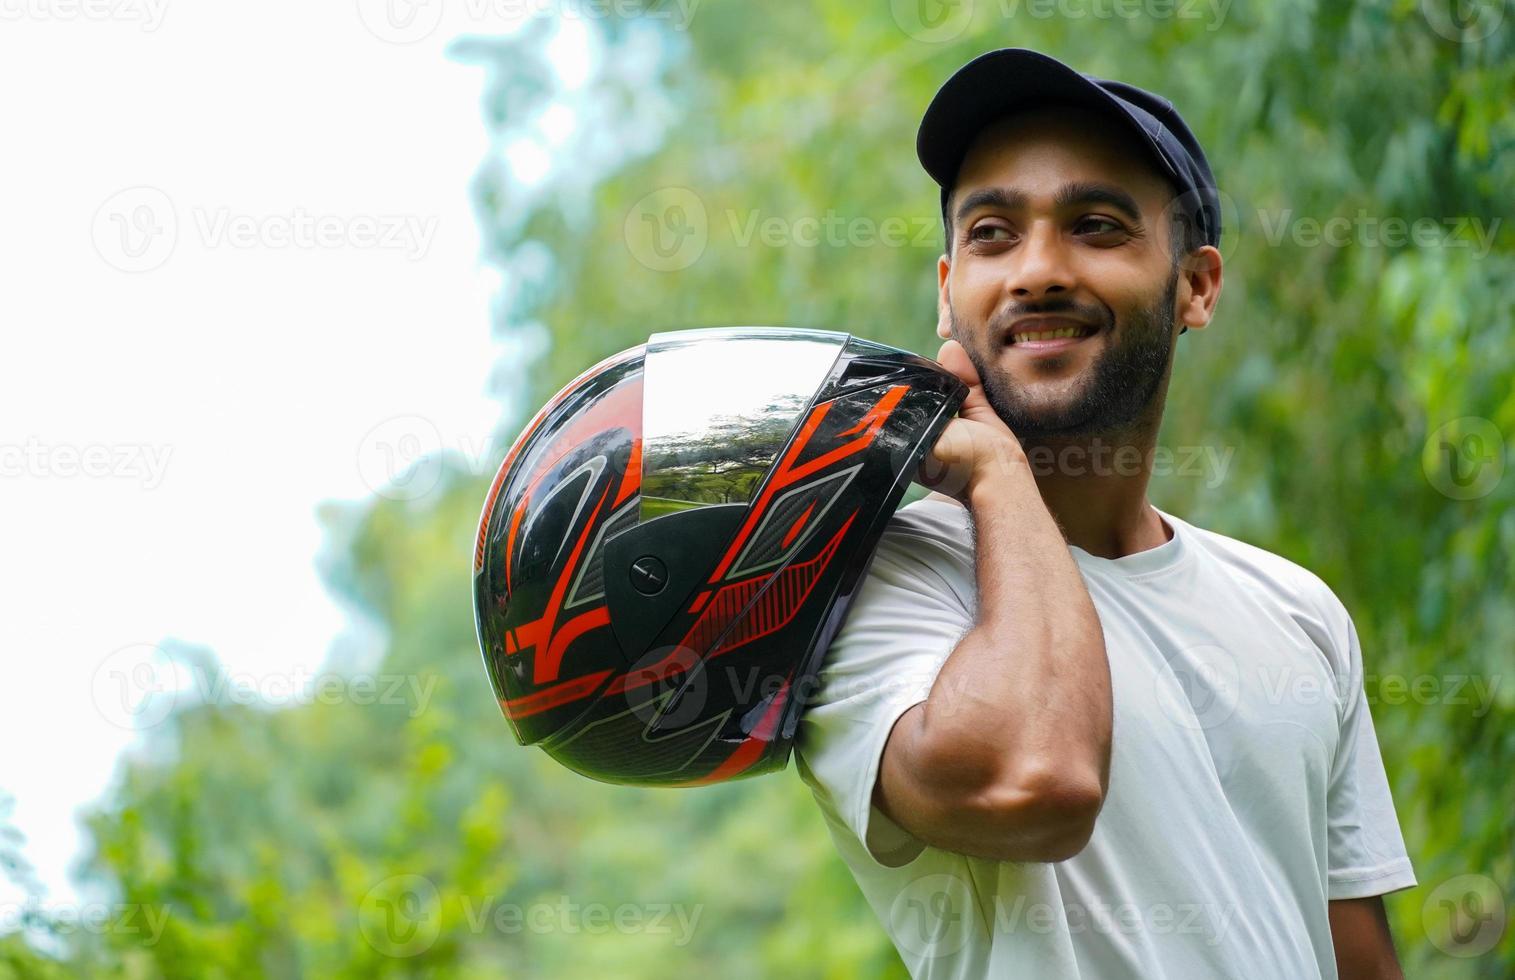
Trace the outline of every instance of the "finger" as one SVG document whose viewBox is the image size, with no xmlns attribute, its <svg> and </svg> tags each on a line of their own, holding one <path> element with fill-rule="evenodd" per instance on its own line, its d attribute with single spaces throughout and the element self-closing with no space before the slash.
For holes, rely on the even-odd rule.
<svg viewBox="0 0 1515 980">
<path fill-rule="evenodd" d="M 984 391 L 981 379 L 974 364 L 961 344 L 955 340 L 948 340 L 942 344 L 938 354 L 938 362 L 967 385 L 970 391 L 958 411 L 961 417 L 998 427 L 1005 427 L 1003 422 L 991 405 Z"/>
<path fill-rule="evenodd" d="M 971 423 L 955 418 L 950 421 L 938 438 L 931 451 L 924 456 L 917 469 L 916 481 L 929 489 L 957 497 L 967 482 L 967 474 L 972 470 L 967 458 L 971 450 L 970 432 Z"/>
<path fill-rule="evenodd" d="M 949 339 L 942 344 L 937 355 L 938 362 L 970 387 L 981 387 L 981 380 L 976 369 L 966 351 L 957 339 Z"/>
</svg>

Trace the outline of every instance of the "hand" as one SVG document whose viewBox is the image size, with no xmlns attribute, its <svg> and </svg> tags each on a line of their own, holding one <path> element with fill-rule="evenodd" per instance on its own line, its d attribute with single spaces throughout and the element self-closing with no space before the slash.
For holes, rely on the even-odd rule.
<svg viewBox="0 0 1515 980">
<path fill-rule="evenodd" d="M 942 366 L 954 374 L 968 386 L 969 392 L 959 409 L 958 417 L 951 420 L 918 470 L 917 480 L 928 488 L 949 495 L 968 506 L 973 490 L 989 477 L 1006 474 L 1025 464 L 1025 457 L 1019 440 L 991 406 L 983 390 L 982 382 L 971 360 L 957 340 L 947 340 L 940 348 L 937 359 Z"/>
</svg>

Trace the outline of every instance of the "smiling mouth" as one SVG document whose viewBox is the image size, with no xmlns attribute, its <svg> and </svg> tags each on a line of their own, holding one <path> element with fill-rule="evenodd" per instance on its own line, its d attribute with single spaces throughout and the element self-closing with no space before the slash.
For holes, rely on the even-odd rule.
<svg viewBox="0 0 1515 980">
<path fill-rule="evenodd" d="M 1012 344 L 1024 344 L 1037 341 L 1062 341 L 1062 339 L 1081 339 L 1094 335 L 1094 327 L 1057 327 L 1057 330 L 1027 330 L 1023 333 L 1012 333 L 1011 338 Z"/>
<path fill-rule="evenodd" d="M 1067 346 L 1093 335 L 1097 332 L 1097 327 L 1066 321 L 1054 321 L 1050 320 L 1042 323 L 1027 324 L 1007 336 L 1010 346 L 1040 347 L 1051 346 Z"/>
</svg>

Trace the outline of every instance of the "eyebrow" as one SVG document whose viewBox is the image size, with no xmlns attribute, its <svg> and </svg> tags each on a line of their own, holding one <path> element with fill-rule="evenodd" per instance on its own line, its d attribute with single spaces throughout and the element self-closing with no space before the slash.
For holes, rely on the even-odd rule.
<svg viewBox="0 0 1515 980">
<path fill-rule="evenodd" d="M 1114 208 L 1134 222 L 1141 222 L 1140 206 L 1130 194 L 1112 185 L 1093 182 L 1074 182 L 1063 186 L 1056 192 L 1053 202 L 1055 208 L 1065 208 L 1075 204 L 1100 203 Z M 975 209 L 988 206 L 1008 210 L 1024 208 L 1029 200 L 1023 192 L 1003 187 L 989 187 L 972 191 L 963 198 L 954 215 L 954 223 L 960 223 Z"/>
<path fill-rule="evenodd" d="M 989 206 L 1007 210 L 1023 209 L 1027 201 L 1025 193 L 1001 187 L 989 187 L 975 190 L 969 193 L 963 198 L 954 214 L 954 224 L 960 223 L 973 211 L 981 207 Z"/>
<path fill-rule="evenodd" d="M 1103 203 L 1124 213 L 1126 217 L 1135 222 L 1140 222 L 1141 216 L 1140 208 L 1134 197 L 1120 188 L 1111 185 L 1091 182 L 1075 182 L 1060 188 L 1054 198 L 1054 206 L 1060 208 L 1083 203 Z"/>
</svg>

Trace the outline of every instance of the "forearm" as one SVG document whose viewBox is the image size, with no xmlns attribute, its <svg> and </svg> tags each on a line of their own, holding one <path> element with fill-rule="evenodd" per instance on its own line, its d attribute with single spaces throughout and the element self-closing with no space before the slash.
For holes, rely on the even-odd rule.
<svg viewBox="0 0 1515 980">
<path fill-rule="evenodd" d="M 972 512 L 975 523 L 977 598 L 976 620 L 948 656 L 925 700 L 900 715 L 888 737 L 875 787 L 876 804 L 920 840 L 960 853 L 1007 861 L 1061 861 L 1079 852 L 1089 840 L 1108 785 L 1112 708 L 1110 676 L 1099 619 L 1063 535 L 1044 503 L 1020 443 L 987 401 L 967 353 L 951 339 L 942 346 L 940 359 L 970 387 L 960 412 L 935 443 L 925 482 L 946 489 Z"/>
<path fill-rule="evenodd" d="M 1381 895 L 1365 898 L 1329 901 L 1328 914 L 1339 977 L 1343 980 L 1403 980 L 1403 972 L 1397 958 L 1387 916 Z"/>
<path fill-rule="evenodd" d="M 952 771 L 941 775 L 1019 793 L 1058 792 L 1061 787 L 1096 781 L 1100 796 L 1107 787 L 1112 716 L 1109 668 L 1098 616 L 1063 536 L 1041 498 L 1023 454 L 1006 452 L 995 466 L 984 469 L 967 494 L 975 525 L 978 596 L 976 621 L 945 662 L 922 709 L 920 739 L 947 752 Z"/>
</svg>

